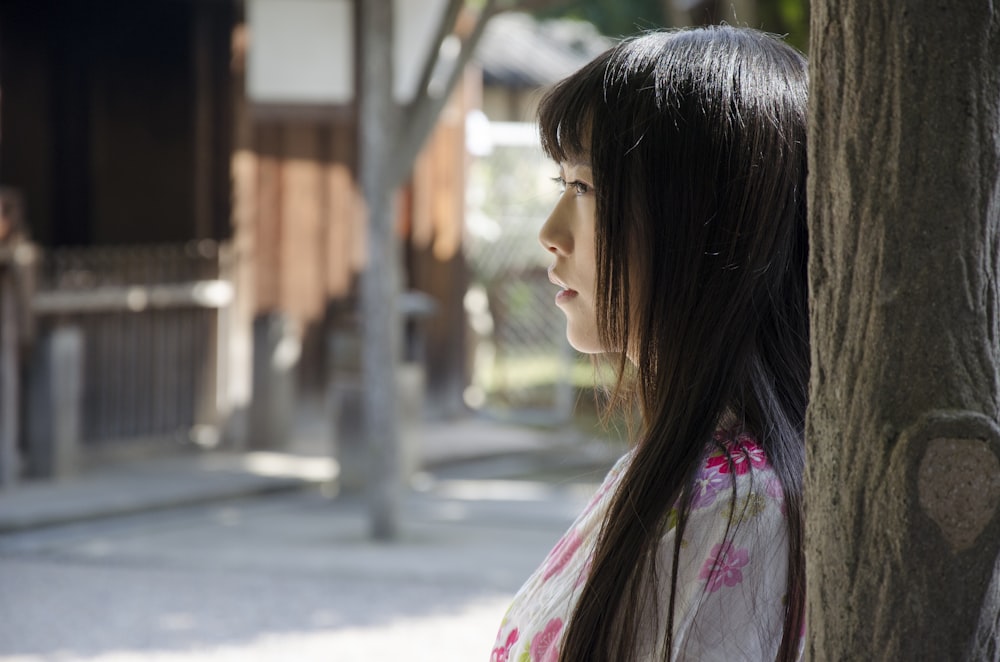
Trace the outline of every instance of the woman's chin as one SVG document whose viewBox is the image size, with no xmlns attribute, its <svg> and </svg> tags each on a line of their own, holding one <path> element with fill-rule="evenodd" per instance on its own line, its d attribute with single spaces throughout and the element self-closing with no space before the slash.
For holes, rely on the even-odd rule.
<svg viewBox="0 0 1000 662">
<path fill-rule="evenodd" d="M 596 337 L 586 334 L 574 334 L 571 330 L 567 330 L 567 339 L 572 347 L 579 352 L 586 354 L 596 354 L 603 353 L 604 351 Z"/>
</svg>

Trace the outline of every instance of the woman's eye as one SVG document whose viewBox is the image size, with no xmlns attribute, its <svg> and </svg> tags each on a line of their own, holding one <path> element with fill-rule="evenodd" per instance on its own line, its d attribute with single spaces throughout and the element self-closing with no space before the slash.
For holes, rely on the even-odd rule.
<svg viewBox="0 0 1000 662">
<path fill-rule="evenodd" d="M 593 189 L 586 183 L 581 181 L 575 180 L 567 182 L 562 176 L 552 178 L 554 182 L 556 182 L 559 187 L 561 192 L 565 192 L 567 187 L 571 187 L 576 195 L 585 195 Z"/>
</svg>

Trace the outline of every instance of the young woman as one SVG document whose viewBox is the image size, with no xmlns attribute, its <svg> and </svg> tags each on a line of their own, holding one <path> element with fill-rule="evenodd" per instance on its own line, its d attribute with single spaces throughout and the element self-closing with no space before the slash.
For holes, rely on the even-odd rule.
<svg viewBox="0 0 1000 662">
<path fill-rule="evenodd" d="M 568 341 L 580 351 L 613 356 L 620 376 L 610 395 L 611 405 L 636 405 L 640 422 L 631 450 L 616 464 L 589 506 L 517 595 L 500 628 L 493 661 L 794 660 L 800 658 L 804 624 L 804 569 L 802 521 L 803 430 L 808 381 L 807 246 L 805 205 L 807 64 L 798 52 L 769 35 L 747 29 L 713 27 L 646 34 L 623 42 L 556 86 L 541 103 L 540 122 L 543 149 L 559 166 L 563 191 L 539 236 L 553 258 L 550 279 L 561 288 L 555 300 L 566 316 Z"/>
</svg>

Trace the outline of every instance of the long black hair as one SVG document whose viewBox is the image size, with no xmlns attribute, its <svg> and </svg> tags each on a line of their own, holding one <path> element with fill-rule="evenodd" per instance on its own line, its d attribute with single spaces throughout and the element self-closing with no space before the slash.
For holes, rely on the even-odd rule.
<svg viewBox="0 0 1000 662">
<path fill-rule="evenodd" d="M 667 612 L 665 659 L 670 659 L 681 540 L 690 512 L 693 481 L 722 418 L 733 418 L 758 439 L 781 483 L 787 515 L 789 554 L 784 629 L 777 659 L 796 660 L 804 620 L 804 584 L 802 479 L 809 362 L 807 298 L 806 171 L 807 63 L 802 55 L 776 38 L 754 30 L 715 26 L 700 29 L 648 33 L 623 42 L 553 88 L 542 101 L 539 114 L 543 150 L 557 162 L 586 157 L 592 167 L 596 200 L 596 298 L 598 330 L 603 347 L 621 349 L 611 404 L 638 402 L 641 423 L 633 458 L 614 496 L 594 554 L 592 568 L 563 639 L 562 661 L 634 659 L 642 621 L 640 599 L 660 572 L 669 572 L 671 596 Z M 672 568 L 657 569 L 656 553 L 671 508 L 678 511 Z"/>
</svg>

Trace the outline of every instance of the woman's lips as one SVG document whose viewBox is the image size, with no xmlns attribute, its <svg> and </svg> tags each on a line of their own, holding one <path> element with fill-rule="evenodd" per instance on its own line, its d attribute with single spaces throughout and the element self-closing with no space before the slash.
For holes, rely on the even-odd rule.
<svg viewBox="0 0 1000 662">
<path fill-rule="evenodd" d="M 574 298 L 578 295 L 578 292 L 570 288 L 558 278 L 551 267 L 548 270 L 549 281 L 563 289 L 556 294 L 555 301 L 557 303 L 568 301 Z"/>
<path fill-rule="evenodd" d="M 562 289 L 556 294 L 555 301 L 557 303 L 565 302 L 573 299 L 579 295 L 575 290 L 569 289 Z"/>
</svg>

